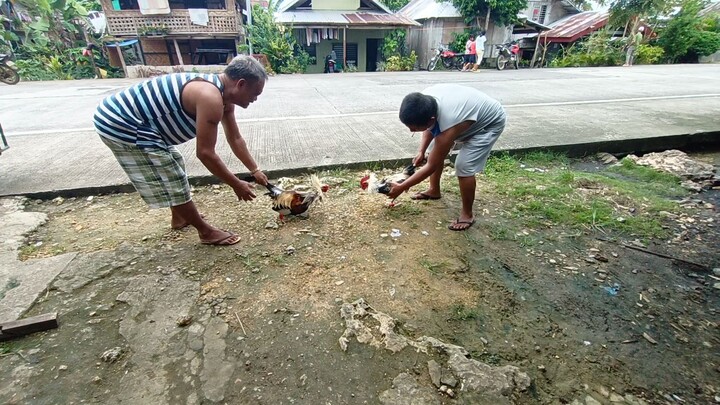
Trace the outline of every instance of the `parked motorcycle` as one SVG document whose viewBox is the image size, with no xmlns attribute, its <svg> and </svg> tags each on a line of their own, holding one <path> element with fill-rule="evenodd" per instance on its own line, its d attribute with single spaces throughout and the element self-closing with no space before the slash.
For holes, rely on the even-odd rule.
<svg viewBox="0 0 720 405">
<path fill-rule="evenodd" d="M 496 63 L 497 70 L 503 70 L 509 64 L 513 65 L 515 69 L 519 69 L 519 58 L 520 48 L 518 44 L 513 41 L 513 42 L 497 45 L 496 46 L 499 52 Z"/>
<path fill-rule="evenodd" d="M 449 70 L 455 69 L 462 70 L 463 64 L 463 54 L 456 53 L 450 50 L 441 47 L 432 50 L 436 51 L 428 63 L 427 68 L 428 71 L 434 71 L 439 61 L 442 61 L 443 66 Z"/>
<path fill-rule="evenodd" d="M 2 82 L 11 85 L 17 84 L 20 80 L 20 77 L 17 71 L 17 67 L 15 65 L 10 59 L 9 55 L 0 54 L 0 82 Z"/>
</svg>

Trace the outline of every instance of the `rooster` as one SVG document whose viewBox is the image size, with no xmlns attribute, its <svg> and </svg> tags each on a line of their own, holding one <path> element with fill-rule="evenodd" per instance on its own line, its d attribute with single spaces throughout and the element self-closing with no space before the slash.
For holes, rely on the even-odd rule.
<svg viewBox="0 0 720 405">
<path fill-rule="evenodd" d="M 369 193 L 389 194 L 391 188 L 390 183 L 401 183 L 414 174 L 416 168 L 412 163 L 404 169 L 402 173 L 397 174 L 381 179 L 383 180 L 378 181 L 377 177 L 374 173 L 370 173 L 361 178 L 360 185 L 362 189 Z"/>
<path fill-rule="evenodd" d="M 294 190 L 284 190 L 268 182 L 266 186 L 268 190 L 267 194 L 272 200 L 272 209 L 279 213 L 279 220 L 284 221 L 285 216 L 293 215 L 307 218 L 309 214 L 308 211 L 309 207 L 315 202 L 323 199 L 324 193 L 328 191 L 329 186 L 321 183 L 316 175 L 311 175 L 311 190 L 307 192 L 301 192 Z"/>
</svg>

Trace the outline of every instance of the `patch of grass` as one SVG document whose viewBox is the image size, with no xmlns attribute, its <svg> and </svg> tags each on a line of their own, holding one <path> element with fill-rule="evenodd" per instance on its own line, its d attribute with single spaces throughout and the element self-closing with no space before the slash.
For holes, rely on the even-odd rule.
<svg viewBox="0 0 720 405">
<path fill-rule="evenodd" d="M 319 173 L 318 176 L 321 179 L 325 177 L 329 177 L 341 179 L 345 181 L 340 184 L 334 187 L 340 187 L 348 189 L 360 189 L 360 180 L 361 174 L 358 178 L 358 173 L 352 172 L 345 168 L 338 168 Z"/>
<path fill-rule="evenodd" d="M 657 214 L 661 211 L 676 212 L 679 207 L 669 199 L 687 195 L 687 191 L 681 188 L 677 177 L 638 165 L 626 159 L 611 173 L 590 173 L 578 172 L 567 169 L 569 162 L 567 156 L 546 152 L 536 152 L 516 158 L 507 154 L 500 154 L 492 157 L 488 164 L 487 175 L 499 195 L 508 197 L 514 217 L 522 220 L 525 226 L 551 226 L 555 224 L 576 227 L 592 227 L 609 230 L 614 230 L 643 237 L 664 237 L 668 233 L 662 226 L 662 218 Z M 496 240 L 509 240 L 511 234 L 500 225 L 490 228 L 492 238 Z M 521 168 L 521 162 L 527 166 L 544 167 L 545 172 L 528 171 Z M 521 245 L 530 242 L 521 240 Z"/>
<path fill-rule="evenodd" d="M 513 240 L 515 239 L 513 230 L 505 225 L 501 224 L 489 224 L 487 228 L 490 234 L 490 238 L 494 240 Z"/>
<path fill-rule="evenodd" d="M 620 163 L 620 165 L 611 167 L 607 170 L 622 174 L 627 177 L 633 178 L 645 182 L 665 183 L 668 185 L 675 185 L 681 181 L 677 176 L 667 173 L 659 171 L 650 167 L 639 165 L 629 159 L 625 158 Z"/>
<path fill-rule="evenodd" d="M 288 262 L 287 255 L 285 254 L 279 254 L 281 255 L 276 255 L 272 257 L 272 262 L 277 265 L 284 265 Z"/>
<path fill-rule="evenodd" d="M 686 196 L 689 192 L 680 186 L 681 179 L 671 174 L 658 171 L 654 169 L 636 164 L 628 159 L 622 159 L 621 165 L 612 167 L 608 169 L 609 172 L 618 174 L 628 180 L 613 178 L 605 175 L 606 183 L 616 188 L 620 188 L 624 191 L 640 197 L 655 197 L 674 198 Z M 638 183 L 642 183 L 642 187 L 638 187 Z"/>
<path fill-rule="evenodd" d="M 449 178 L 443 178 L 440 184 L 441 192 L 443 194 L 447 194 L 460 195 L 460 190 L 458 181 L 456 177 L 451 177 L 453 178 L 447 177 Z"/>
<path fill-rule="evenodd" d="M 474 236 L 469 232 L 463 232 L 463 235 L 467 241 L 475 245 L 479 246 L 483 246 L 483 241 L 478 238 Z"/>
<path fill-rule="evenodd" d="M 562 166 L 567 166 L 570 162 L 570 160 L 566 154 L 549 151 L 534 151 L 518 157 L 518 160 L 529 166 L 546 168 Z"/>
<path fill-rule="evenodd" d="M 467 307 L 463 304 L 458 304 L 452 307 L 452 315 L 450 319 L 456 321 L 465 321 L 470 320 L 477 319 L 479 315 L 476 310 Z"/>
<path fill-rule="evenodd" d="M 529 235 L 524 235 L 519 237 L 518 238 L 518 242 L 521 247 L 532 247 L 538 245 L 537 240 L 533 237 Z"/>
<path fill-rule="evenodd" d="M 448 267 L 447 263 L 443 261 L 438 262 L 434 262 L 430 260 L 422 257 L 419 261 L 420 265 L 428 271 L 431 275 L 437 275 Z"/>
<path fill-rule="evenodd" d="M 19 343 L 17 342 L 3 342 L 1 343 L 0 344 L 0 355 L 2 354 L 6 354 L 16 352 L 20 350 Z"/>
<path fill-rule="evenodd" d="M 240 255 L 241 259 L 240 261 L 246 268 L 251 270 L 255 268 L 259 268 L 260 266 L 260 262 L 253 259 L 252 255 L 251 254 L 247 254 L 245 255 Z"/>
<path fill-rule="evenodd" d="M 514 174 L 521 170 L 520 163 L 506 152 L 504 152 L 499 154 L 490 156 L 487 163 L 485 171 L 488 177 L 496 178 Z"/>
<path fill-rule="evenodd" d="M 31 258 L 35 257 L 39 252 L 40 251 L 40 247 L 36 246 L 33 244 L 31 245 L 24 245 L 19 248 L 19 260 L 24 261 Z"/>
<path fill-rule="evenodd" d="M 386 218 L 401 220 L 411 218 L 419 215 L 423 213 L 423 211 L 418 204 L 413 203 L 409 202 L 403 202 L 403 203 L 391 208 L 391 209 L 384 210 Z"/>
</svg>

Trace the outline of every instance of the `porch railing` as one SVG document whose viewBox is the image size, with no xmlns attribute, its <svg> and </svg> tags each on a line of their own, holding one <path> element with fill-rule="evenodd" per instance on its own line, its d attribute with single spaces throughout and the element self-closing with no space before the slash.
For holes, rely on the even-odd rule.
<svg viewBox="0 0 720 405">
<path fill-rule="evenodd" d="M 192 24 L 188 11 L 180 9 L 174 9 L 169 15 L 157 16 L 145 16 L 136 10 L 116 11 L 106 14 L 107 25 L 109 34 L 115 36 L 135 36 L 141 34 L 148 28 L 165 27 L 170 31 L 166 33 L 172 35 L 185 34 L 237 34 L 242 31 L 242 21 L 237 13 L 225 10 L 208 10 L 209 21 L 207 26 Z"/>
</svg>

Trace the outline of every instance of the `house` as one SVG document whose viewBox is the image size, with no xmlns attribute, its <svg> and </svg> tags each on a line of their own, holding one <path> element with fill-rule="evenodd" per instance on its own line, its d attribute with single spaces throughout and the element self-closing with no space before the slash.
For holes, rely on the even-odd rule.
<svg viewBox="0 0 720 405">
<path fill-rule="evenodd" d="M 127 45 L 139 48 L 140 63 L 153 66 L 194 65 L 209 65 L 225 63 L 237 53 L 237 45 L 245 40 L 240 35 L 243 30 L 243 11 L 246 7 L 246 0 L 100 0 L 106 20 L 110 49 L 121 49 Z M 111 56 L 119 58 L 124 68 L 123 52 L 111 52 Z"/>
<path fill-rule="evenodd" d="M 446 0 L 412 0 L 398 12 L 418 22 L 422 27 L 411 28 L 408 37 L 409 46 L 418 54 L 420 66 L 425 66 L 432 56 L 432 49 L 442 45 L 446 46 L 453 41 L 455 33 L 460 34 L 467 28 L 464 18 L 451 2 Z M 530 1 L 527 8 L 517 15 L 521 23 L 511 27 L 497 26 L 490 20 L 486 34 L 486 39 L 485 57 L 496 57 L 495 45 L 505 43 L 513 39 L 519 39 L 549 29 L 547 25 L 567 15 L 580 11 L 567 0 L 545 0 L 541 1 Z M 484 27 L 484 20 L 479 23 Z"/>
<path fill-rule="evenodd" d="M 543 45 L 556 44 L 567 44 L 572 43 L 606 26 L 609 19 L 609 13 L 605 12 L 586 11 L 581 13 L 570 16 L 550 24 L 551 29 L 540 34 L 540 41 Z"/>
<path fill-rule="evenodd" d="M 340 66 L 354 65 L 360 71 L 376 71 L 377 63 L 382 61 L 382 48 L 384 36 L 393 29 L 420 26 L 414 21 L 399 14 L 394 14 L 379 1 L 373 0 L 284 0 L 279 4 L 275 14 L 276 21 L 292 28 L 294 36 L 315 61 L 308 68 L 307 73 L 322 73 L 324 69 L 324 58 L 334 51 Z"/>
<path fill-rule="evenodd" d="M 584 11 L 580 13 L 566 16 L 561 19 L 549 24 L 550 29 L 537 35 L 526 39 L 534 41 L 532 43 L 535 47 L 533 63 L 537 57 L 542 57 L 542 60 L 548 60 L 548 56 L 557 53 L 560 49 L 569 45 L 601 29 L 606 26 L 609 20 L 609 12 Z"/>
</svg>

